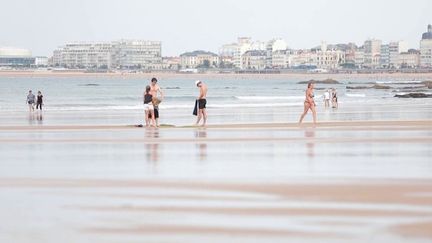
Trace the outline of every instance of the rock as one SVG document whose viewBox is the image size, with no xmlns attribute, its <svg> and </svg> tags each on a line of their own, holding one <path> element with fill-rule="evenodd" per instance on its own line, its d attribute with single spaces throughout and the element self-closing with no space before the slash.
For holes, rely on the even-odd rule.
<svg viewBox="0 0 432 243">
<path fill-rule="evenodd" d="M 297 83 L 300 84 L 307 84 L 311 82 L 317 84 L 339 84 L 341 83 L 333 79 L 326 79 L 324 80 L 317 80 L 301 81 Z"/>
<path fill-rule="evenodd" d="M 402 98 L 432 98 L 432 94 L 418 93 L 408 93 L 406 94 L 397 94 L 393 97 Z"/>
<path fill-rule="evenodd" d="M 371 87 L 363 86 L 346 86 L 346 89 L 368 89 Z"/>
<path fill-rule="evenodd" d="M 384 85 L 376 84 L 374 85 L 370 88 L 377 89 L 391 89 L 392 87 Z"/>
</svg>

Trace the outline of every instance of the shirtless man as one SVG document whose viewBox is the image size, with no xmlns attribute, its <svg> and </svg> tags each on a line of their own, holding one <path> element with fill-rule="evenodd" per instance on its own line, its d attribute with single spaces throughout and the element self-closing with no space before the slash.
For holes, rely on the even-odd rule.
<svg viewBox="0 0 432 243">
<path fill-rule="evenodd" d="M 155 98 L 159 99 L 159 101 L 162 101 L 164 97 L 164 95 L 160 87 L 157 83 L 159 81 L 155 78 L 153 78 L 151 79 L 150 90 L 150 94 Z M 158 103 L 161 103 L 159 102 L 158 101 L 156 105 L 154 102 L 154 114 L 156 123 L 156 127 L 159 127 L 159 110 Z M 160 96 L 157 95 L 159 94 Z"/>
<path fill-rule="evenodd" d="M 206 124 L 207 119 L 206 104 L 207 103 L 206 99 L 207 91 L 208 89 L 206 84 L 205 84 L 201 81 L 197 80 L 195 83 L 198 88 L 199 88 L 200 92 L 200 93 L 197 99 L 198 103 L 198 114 L 196 125 L 199 125 L 201 118 L 203 118 L 203 122 L 202 126 L 205 126 Z"/>
</svg>

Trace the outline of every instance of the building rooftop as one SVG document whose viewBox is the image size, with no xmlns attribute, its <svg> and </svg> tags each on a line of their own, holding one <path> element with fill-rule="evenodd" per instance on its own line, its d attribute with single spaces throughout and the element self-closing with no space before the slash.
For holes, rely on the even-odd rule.
<svg viewBox="0 0 432 243">
<path fill-rule="evenodd" d="M 428 39 L 432 39 L 432 26 L 430 23 L 428 26 L 428 31 L 424 33 L 423 32 L 422 38 L 423 40 Z"/>
<path fill-rule="evenodd" d="M 205 55 L 218 56 L 217 54 L 207 51 L 199 50 L 198 50 L 191 52 L 187 52 L 180 55 L 181 57 L 186 56 L 192 56 Z"/>
</svg>

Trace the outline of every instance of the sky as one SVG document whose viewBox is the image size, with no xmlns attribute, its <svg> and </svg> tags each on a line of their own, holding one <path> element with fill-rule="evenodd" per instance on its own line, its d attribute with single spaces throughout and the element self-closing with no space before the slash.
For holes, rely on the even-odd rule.
<svg viewBox="0 0 432 243">
<path fill-rule="evenodd" d="M 298 49 L 318 46 L 323 41 L 330 43 L 344 43 L 353 42 L 360 45 L 368 38 L 377 38 L 385 42 L 401 40 L 407 41 L 410 48 L 419 48 L 419 41 L 428 24 L 432 24 L 432 0 L 291 0 L 185 0 L 177 1 L 159 0 L 155 1 L 141 0 L 13 0 L 0 0 L 0 46 L 10 46 L 30 49 L 34 55 L 51 56 L 54 49 L 68 42 L 79 41 L 110 41 L 120 39 L 141 39 L 162 41 L 162 56 L 175 56 L 187 51 L 202 50 L 217 52 L 221 45 L 234 42 L 240 36 L 252 37 L 254 40 L 267 41 L 274 38 L 284 38 L 290 48 Z"/>
</svg>

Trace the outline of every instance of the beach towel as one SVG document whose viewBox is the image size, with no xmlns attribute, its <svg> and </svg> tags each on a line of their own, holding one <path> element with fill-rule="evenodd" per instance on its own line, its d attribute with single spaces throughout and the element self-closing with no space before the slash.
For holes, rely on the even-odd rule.
<svg viewBox="0 0 432 243">
<path fill-rule="evenodd" d="M 195 104 L 193 112 L 193 115 L 197 116 L 198 112 L 198 100 L 195 100 Z"/>
</svg>

